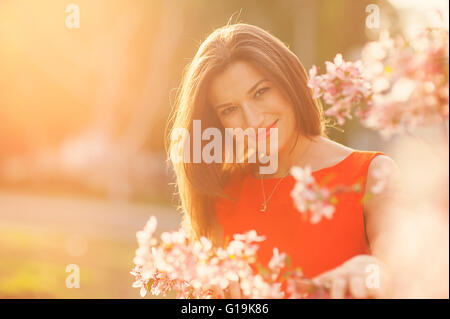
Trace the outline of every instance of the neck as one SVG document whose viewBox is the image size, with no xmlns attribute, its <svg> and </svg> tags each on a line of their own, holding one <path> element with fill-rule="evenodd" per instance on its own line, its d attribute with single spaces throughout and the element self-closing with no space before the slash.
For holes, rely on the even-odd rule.
<svg viewBox="0 0 450 319">
<path fill-rule="evenodd" d="M 311 140 L 303 136 L 299 135 L 298 139 L 293 139 L 292 143 L 286 146 L 279 152 L 278 157 L 278 166 L 277 171 L 273 174 L 261 176 L 264 178 L 276 178 L 283 177 L 289 174 L 290 168 L 294 165 L 305 162 L 306 157 L 308 154 L 311 147 L 311 144 L 315 142 L 316 136 Z M 260 177 L 259 170 L 256 169 L 256 174 L 254 170 L 252 174 L 256 177 Z"/>
</svg>

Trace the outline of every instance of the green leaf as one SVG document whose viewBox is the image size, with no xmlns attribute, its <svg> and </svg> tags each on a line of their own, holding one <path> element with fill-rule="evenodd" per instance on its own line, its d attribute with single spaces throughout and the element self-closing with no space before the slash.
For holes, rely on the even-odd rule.
<svg viewBox="0 0 450 319">
<path fill-rule="evenodd" d="M 372 197 L 372 194 L 371 193 L 368 193 L 364 194 L 364 195 L 361 200 L 361 203 L 364 204 Z"/>
<path fill-rule="evenodd" d="M 281 277 L 283 279 L 285 279 L 289 277 L 293 274 L 293 271 L 287 271 L 283 273 L 282 272 Z"/>
<path fill-rule="evenodd" d="M 330 202 L 332 205 L 336 205 L 338 202 L 338 198 L 336 196 L 332 196 L 330 199 Z"/>
<path fill-rule="evenodd" d="M 287 271 L 283 273 L 280 276 L 279 281 L 282 282 L 283 282 L 288 278 L 293 275 L 293 271 Z"/>
<path fill-rule="evenodd" d="M 269 269 L 258 263 L 259 264 L 256 264 L 258 271 L 261 275 L 265 277 L 268 276 L 269 272 Z"/>
<path fill-rule="evenodd" d="M 288 268 L 291 268 L 292 267 L 291 258 L 288 254 L 285 259 L 285 262 Z"/>
<path fill-rule="evenodd" d="M 362 190 L 361 184 L 359 182 L 353 185 L 353 191 L 358 192 Z"/>
</svg>

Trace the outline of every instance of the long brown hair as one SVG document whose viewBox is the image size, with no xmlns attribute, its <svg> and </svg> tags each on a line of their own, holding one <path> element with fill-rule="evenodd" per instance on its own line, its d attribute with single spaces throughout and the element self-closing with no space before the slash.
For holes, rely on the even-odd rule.
<svg viewBox="0 0 450 319">
<path fill-rule="evenodd" d="M 175 105 L 168 124 L 172 123 L 169 135 L 169 144 L 167 150 L 174 169 L 180 202 L 179 208 L 183 214 L 183 224 L 191 233 L 194 238 L 205 236 L 211 239 L 216 244 L 221 242 L 220 228 L 214 211 L 214 201 L 219 196 L 228 197 L 223 191 L 227 180 L 235 171 L 242 172 L 243 166 L 238 164 L 226 167 L 222 164 L 217 164 L 174 162 L 170 155 L 174 147 L 180 148 L 180 144 L 170 138 L 174 129 L 185 128 L 193 136 L 193 120 L 201 120 L 202 129 L 209 127 L 215 127 L 224 130 L 216 114 L 207 103 L 207 96 L 208 84 L 213 76 L 224 70 L 231 62 L 239 60 L 248 62 L 269 76 L 273 82 L 277 84 L 293 105 L 295 110 L 298 133 L 303 136 L 309 138 L 319 135 L 326 135 L 321 103 L 313 98 L 311 89 L 307 86 L 308 76 L 297 56 L 280 40 L 266 31 L 256 26 L 242 23 L 223 26 L 213 31 L 201 45 L 192 61 L 185 69 Z"/>
</svg>

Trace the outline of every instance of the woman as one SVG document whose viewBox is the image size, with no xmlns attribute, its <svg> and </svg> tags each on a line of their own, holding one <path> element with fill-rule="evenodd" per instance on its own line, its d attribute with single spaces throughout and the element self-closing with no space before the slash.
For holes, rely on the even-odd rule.
<svg viewBox="0 0 450 319">
<path fill-rule="evenodd" d="M 378 265 L 375 242 L 379 238 L 381 217 L 384 211 L 383 197 L 386 192 L 374 195 L 362 203 L 362 197 L 377 183 L 370 173 L 382 167 L 395 168 L 393 161 L 382 153 L 355 150 L 327 139 L 321 104 L 313 98 L 307 83 L 307 75 L 299 60 L 280 40 L 258 27 L 246 24 L 234 24 L 217 29 L 203 42 L 184 75 L 172 120 L 172 133 L 178 128 L 183 128 L 193 137 L 194 120 L 200 120 L 203 128 L 218 128 L 224 137 L 226 128 L 239 129 L 278 128 L 276 149 L 278 156 L 278 165 L 271 174 L 261 174 L 259 156 L 254 163 L 238 163 L 236 155 L 233 162 L 215 163 L 179 161 L 173 161 L 173 150 L 193 152 L 193 145 L 171 139 L 169 149 L 177 179 L 177 185 L 184 215 L 184 223 L 194 237 L 207 236 L 218 246 L 235 233 L 241 233 L 253 229 L 266 237 L 259 250 L 258 257 L 262 263 L 267 263 L 275 247 L 291 256 L 293 266 L 300 266 L 305 275 L 330 288 L 331 297 L 343 298 L 347 293 L 360 298 L 373 296 L 376 292 L 365 285 L 368 266 Z M 329 187 L 335 185 L 360 183 L 361 193 L 343 194 L 339 199 L 333 218 L 313 224 L 305 220 L 295 209 L 289 194 L 294 185 L 294 179 L 289 173 L 292 166 L 306 167 L 310 166 L 317 182 Z M 240 298 L 239 290 L 234 284 L 227 296 Z M 270 146 L 272 139 L 265 134 L 253 136 L 259 141 L 264 140 Z M 222 160 L 228 155 L 222 153 Z"/>
</svg>

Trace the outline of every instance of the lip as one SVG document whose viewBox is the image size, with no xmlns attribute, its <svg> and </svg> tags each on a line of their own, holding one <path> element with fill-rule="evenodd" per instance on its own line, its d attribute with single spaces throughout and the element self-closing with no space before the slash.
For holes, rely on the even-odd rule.
<svg viewBox="0 0 450 319">
<path fill-rule="evenodd" d="M 278 118 L 277 120 L 276 120 L 270 125 L 266 127 L 265 128 L 265 135 L 261 136 L 258 133 L 258 138 L 257 138 L 258 140 L 267 138 L 270 134 L 271 136 L 271 132 L 270 128 L 275 127 L 279 120 Z"/>
</svg>

